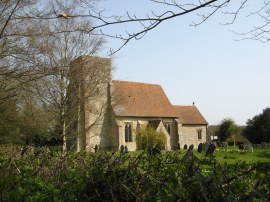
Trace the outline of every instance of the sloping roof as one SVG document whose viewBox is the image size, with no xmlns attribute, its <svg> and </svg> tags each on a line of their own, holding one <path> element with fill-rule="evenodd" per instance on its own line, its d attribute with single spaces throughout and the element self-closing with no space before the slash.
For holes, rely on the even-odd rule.
<svg viewBox="0 0 270 202">
<path fill-rule="evenodd" d="M 193 105 L 194 106 L 174 106 L 175 109 L 178 115 L 179 122 L 183 124 L 187 124 L 194 125 L 196 124 L 207 125 L 208 123 L 204 118 L 197 108 L 197 107 Z"/>
<path fill-rule="evenodd" d="M 113 81 L 113 92 L 112 90 L 113 98 L 113 106 L 116 116 L 124 116 L 145 117 L 178 117 L 174 109 L 166 95 L 160 85 L 140 83 L 138 82 L 122 81 L 116 80 L 118 81 Z"/>
</svg>

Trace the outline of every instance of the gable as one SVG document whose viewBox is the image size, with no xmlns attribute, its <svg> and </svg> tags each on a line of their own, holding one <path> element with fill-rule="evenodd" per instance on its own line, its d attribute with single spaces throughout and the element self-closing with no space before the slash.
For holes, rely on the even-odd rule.
<svg viewBox="0 0 270 202">
<path fill-rule="evenodd" d="M 208 123 L 199 111 L 196 106 L 192 105 L 194 106 L 174 106 L 175 109 L 178 115 L 178 122 L 182 124 L 193 125 L 208 125 Z"/>
<path fill-rule="evenodd" d="M 153 129 L 157 130 L 159 126 L 162 121 L 160 120 L 150 120 L 147 125 L 148 127 L 152 127 Z"/>
<path fill-rule="evenodd" d="M 139 82 L 121 81 L 113 81 L 112 95 L 113 97 L 113 108 L 116 116 L 123 116 L 146 117 L 178 117 L 173 107 L 162 88 L 160 85 L 140 83 Z"/>
</svg>

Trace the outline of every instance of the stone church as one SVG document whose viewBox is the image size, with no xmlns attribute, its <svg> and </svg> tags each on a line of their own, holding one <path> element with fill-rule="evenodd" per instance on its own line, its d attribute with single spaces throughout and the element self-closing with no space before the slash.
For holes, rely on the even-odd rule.
<svg viewBox="0 0 270 202">
<path fill-rule="evenodd" d="M 144 125 L 152 127 L 156 130 L 161 131 L 165 134 L 167 142 L 165 149 L 170 150 L 176 149 L 180 143 L 180 148 L 193 144 L 196 148 L 199 143 L 206 143 L 207 122 L 194 104 L 190 106 L 180 106 L 172 105 L 165 93 L 160 85 L 126 81 L 112 80 L 111 60 L 106 58 L 102 58 L 87 56 L 82 56 L 72 62 L 70 73 L 70 87 L 68 91 L 70 103 L 69 111 L 71 126 L 69 130 L 70 137 L 68 139 L 69 146 L 78 149 L 85 148 L 88 150 L 93 151 L 95 147 L 106 150 L 118 150 L 122 146 L 126 147 L 129 151 L 135 151 L 137 148 L 134 130 Z"/>
</svg>

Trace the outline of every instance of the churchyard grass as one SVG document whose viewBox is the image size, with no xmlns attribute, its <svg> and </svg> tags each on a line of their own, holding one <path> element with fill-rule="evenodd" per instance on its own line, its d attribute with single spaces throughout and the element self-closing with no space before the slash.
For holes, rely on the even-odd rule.
<svg viewBox="0 0 270 202">
<path fill-rule="evenodd" d="M 220 163 L 225 163 L 232 164 L 238 161 L 246 161 L 247 163 L 264 162 L 270 162 L 270 148 L 264 149 L 254 149 L 252 153 L 246 150 L 241 151 L 241 150 L 238 149 L 238 147 L 229 146 L 226 150 L 224 150 L 220 147 L 217 147 L 214 154 L 215 159 Z M 195 150 L 195 154 L 198 158 L 202 158 L 205 156 L 205 152 L 200 153 Z M 185 150 L 182 151 L 185 152 Z"/>
</svg>

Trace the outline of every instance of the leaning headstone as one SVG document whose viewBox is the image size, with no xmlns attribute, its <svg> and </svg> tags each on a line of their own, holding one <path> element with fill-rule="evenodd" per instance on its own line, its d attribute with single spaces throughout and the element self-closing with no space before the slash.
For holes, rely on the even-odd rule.
<svg viewBox="0 0 270 202">
<path fill-rule="evenodd" d="M 216 146 L 214 144 L 210 144 L 206 152 L 206 155 L 205 156 L 211 155 L 215 152 Z"/>
<path fill-rule="evenodd" d="M 203 144 L 201 142 L 198 146 L 198 152 L 201 153 L 203 149 Z"/>
<path fill-rule="evenodd" d="M 185 143 L 184 148 L 185 149 L 187 149 L 187 145 Z"/>
<path fill-rule="evenodd" d="M 228 146 L 228 142 L 222 142 L 222 148 L 223 150 L 227 150 Z"/>
<path fill-rule="evenodd" d="M 238 148 L 240 149 L 238 150 L 244 150 L 244 145 L 243 144 L 239 144 Z"/>
<path fill-rule="evenodd" d="M 261 148 L 264 149 L 268 148 L 267 147 L 267 143 L 266 142 L 262 142 L 261 144 Z"/>
</svg>

